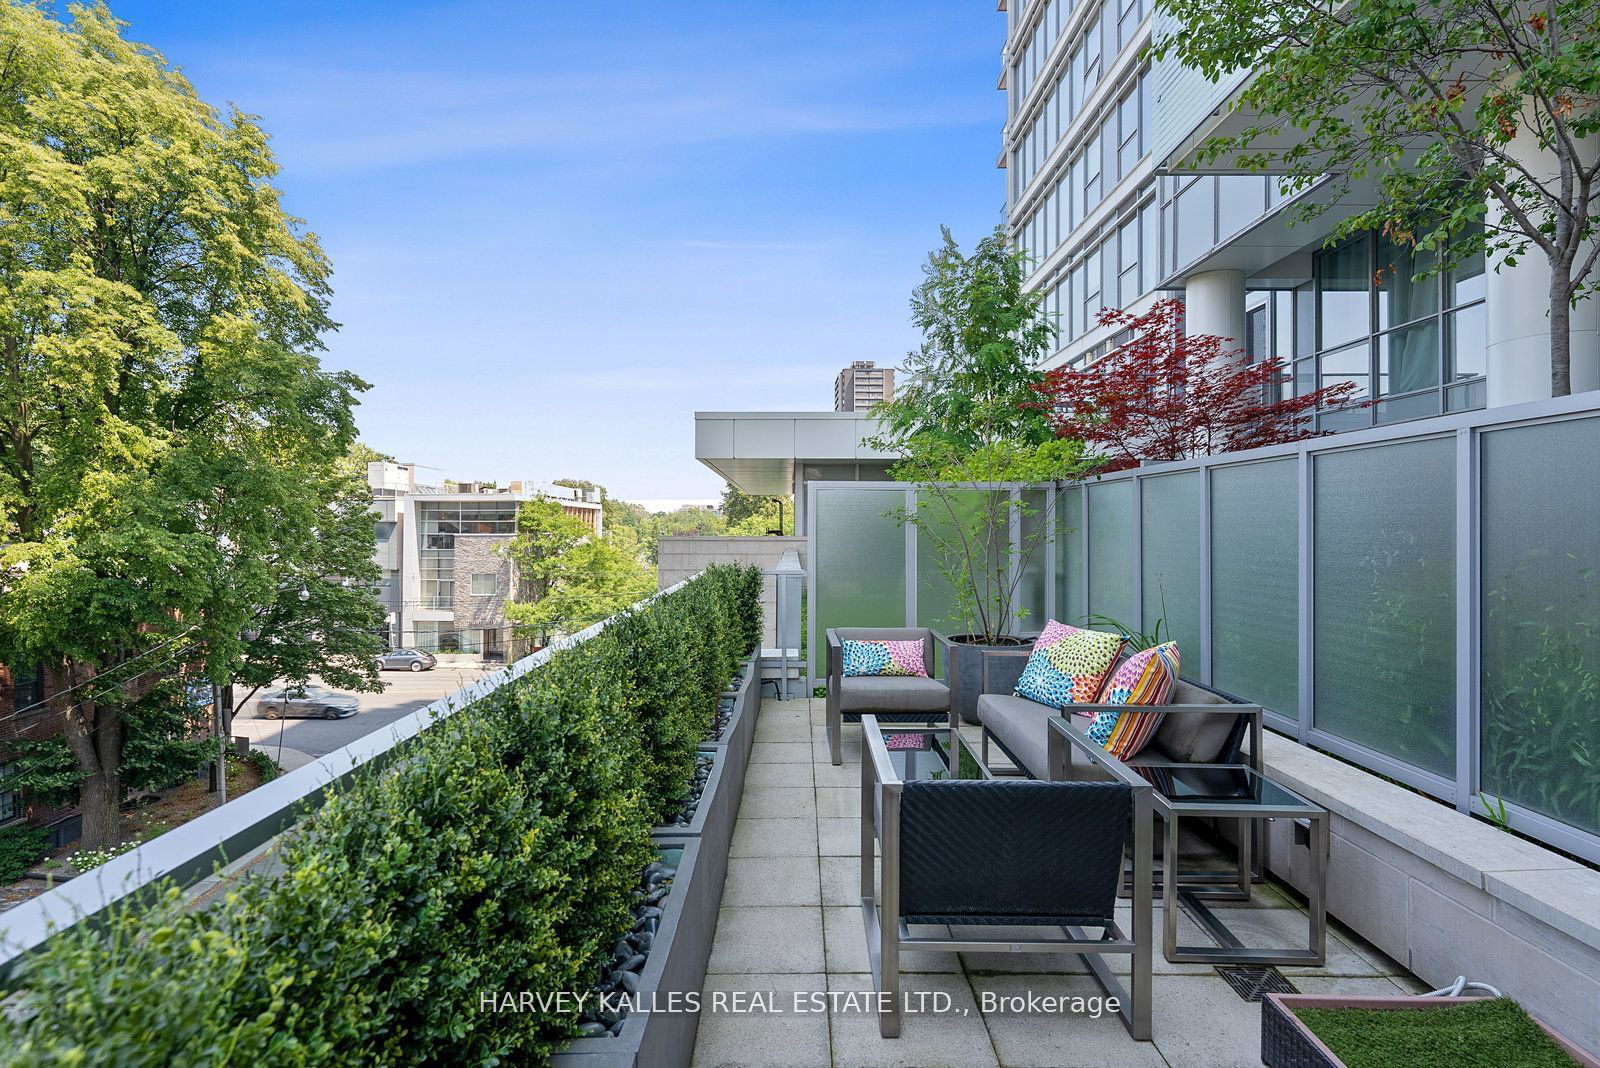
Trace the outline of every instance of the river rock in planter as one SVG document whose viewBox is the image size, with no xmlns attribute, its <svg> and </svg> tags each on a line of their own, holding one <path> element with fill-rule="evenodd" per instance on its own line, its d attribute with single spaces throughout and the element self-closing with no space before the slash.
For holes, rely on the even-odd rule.
<svg viewBox="0 0 1600 1068">
<path fill-rule="evenodd" d="M 601 970 L 600 977 L 593 988 L 595 993 L 610 994 L 617 991 L 632 997 L 637 995 L 662 910 L 648 899 L 669 893 L 677 868 L 657 860 L 645 869 L 633 894 L 634 933 L 619 939 L 614 945 L 612 958 Z M 628 1006 L 619 999 L 611 999 L 604 1003 L 592 998 L 592 1006 L 579 1020 L 580 1037 L 600 1037 L 619 1034 L 628 1013 Z"/>
</svg>

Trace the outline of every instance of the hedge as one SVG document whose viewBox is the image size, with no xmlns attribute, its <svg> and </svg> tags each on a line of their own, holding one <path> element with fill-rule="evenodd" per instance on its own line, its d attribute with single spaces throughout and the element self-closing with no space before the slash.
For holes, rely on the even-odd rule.
<svg viewBox="0 0 1600 1068">
<path fill-rule="evenodd" d="M 631 891 L 653 855 L 648 829 L 683 792 L 718 693 L 760 632 L 760 574 L 752 569 L 717 566 L 678 590 L 616 619 L 602 633 L 426 730 L 395 763 L 358 775 L 284 839 L 280 876 L 248 880 L 217 908 L 189 913 L 175 887 L 156 900 L 115 910 L 102 924 L 76 924 L 23 964 L 11 985 L 20 995 L 0 1017 L 0 1065 L 48 1065 L 540 1063 L 576 1032 L 575 1018 L 553 1003 L 521 1013 L 485 1010 L 480 996 L 525 991 L 548 995 L 589 990 L 614 941 L 631 926 Z"/>
</svg>

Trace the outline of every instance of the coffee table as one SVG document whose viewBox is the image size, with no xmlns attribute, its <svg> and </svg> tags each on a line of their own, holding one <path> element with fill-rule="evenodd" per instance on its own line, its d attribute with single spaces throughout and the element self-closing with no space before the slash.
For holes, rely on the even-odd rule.
<svg viewBox="0 0 1600 1068">
<path fill-rule="evenodd" d="M 1229 964 L 1322 966 L 1326 960 L 1326 882 L 1329 834 L 1329 811 L 1284 788 L 1251 766 L 1242 764 L 1142 764 L 1136 759 L 1125 762 L 1111 756 L 1064 717 L 1050 719 L 1051 747 L 1080 753 L 1103 774 L 1131 774 L 1153 785 L 1151 811 L 1164 824 L 1163 860 L 1157 882 L 1163 905 L 1163 954 L 1169 961 Z M 1288 819 L 1304 830 L 1311 857 L 1308 902 L 1308 936 L 1305 947 L 1247 947 L 1205 902 L 1222 900 L 1248 902 L 1252 894 L 1254 826 L 1261 820 Z M 1241 829 L 1234 872 L 1180 872 L 1179 832 L 1183 819 L 1210 818 L 1238 821 Z M 1217 946 L 1179 945 L 1177 937 L 1178 906 L 1180 902 Z M 1053 757 L 1051 767 L 1071 768 L 1071 761 Z"/>
</svg>

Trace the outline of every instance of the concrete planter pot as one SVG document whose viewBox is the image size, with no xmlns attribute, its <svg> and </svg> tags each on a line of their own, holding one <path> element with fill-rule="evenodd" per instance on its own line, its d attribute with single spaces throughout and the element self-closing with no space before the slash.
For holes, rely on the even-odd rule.
<svg viewBox="0 0 1600 1068">
<path fill-rule="evenodd" d="M 642 973 L 639 991 L 618 1035 L 574 1040 L 552 1058 L 551 1064 L 580 1068 L 689 1068 L 698 1028 L 698 1002 L 703 986 L 722 893 L 722 875 L 711 878 L 707 866 L 711 848 L 699 838 L 663 835 L 654 839 L 665 860 L 675 858 L 677 871 L 670 892 L 664 901 L 660 923 Z"/>
<path fill-rule="evenodd" d="M 731 841 L 742 795 L 746 764 L 737 754 L 722 746 L 702 746 L 698 752 L 711 756 L 714 762 L 694 816 L 686 826 L 660 825 L 651 829 L 653 837 L 696 839 L 702 842 L 704 853 L 701 862 L 704 872 L 720 891 L 726 872 Z"/>
<path fill-rule="evenodd" d="M 1298 1009 L 1362 1009 L 1387 1011 L 1437 1007 L 1480 1000 L 1469 997 L 1430 997 L 1424 996 L 1356 997 L 1333 995 L 1294 995 L 1268 994 L 1262 1000 L 1261 1060 L 1269 1068 L 1344 1068 L 1345 1062 L 1330 1050 L 1295 1014 Z M 1600 1061 L 1535 1017 L 1531 1018 L 1581 1068 L 1600 1068 Z"/>
<path fill-rule="evenodd" d="M 986 692 L 1010 692 L 1026 661 L 1025 656 L 1017 655 L 1028 650 L 1028 643 L 1022 639 L 1014 639 L 1012 643 L 996 644 L 981 644 L 968 635 L 950 636 L 946 648 L 946 680 L 950 691 L 952 708 L 960 714 L 963 723 L 978 724 L 976 705 L 979 697 Z"/>
<path fill-rule="evenodd" d="M 742 664 L 743 676 L 732 690 L 725 691 L 718 700 L 732 700 L 733 707 L 720 737 L 706 740 L 703 744 L 725 747 L 737 755 L 740 765 L 740 785 L 742 789 L 742 765 L 748 761 L 753 742 L 760 704 L 759 683 L 756 661 L 753 657 Z"/>
</svg>

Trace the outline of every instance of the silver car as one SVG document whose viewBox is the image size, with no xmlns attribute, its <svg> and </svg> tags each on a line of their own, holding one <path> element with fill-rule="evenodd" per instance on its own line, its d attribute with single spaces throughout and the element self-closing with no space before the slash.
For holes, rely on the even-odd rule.
<svg viewBox="0 0 1600 1068">
<path fill-rule="evenodd" d="M 391 650 L 376 657 L 376 663 L 379 670 L 406 670 L 417 672 L 434 669 L 437 659 L 430 653 L 409 648 Z"/>
<path fill-rule="evenodd" d="M 315 718 L 340 719 L 355 715 L 359 710 L 359 702 L 355 696 L 316 686 L 288 687 L 264 692 L 257 699 L 256 712 L 259 717 L 267 719 L 294 718 Z"/>
</svg>

